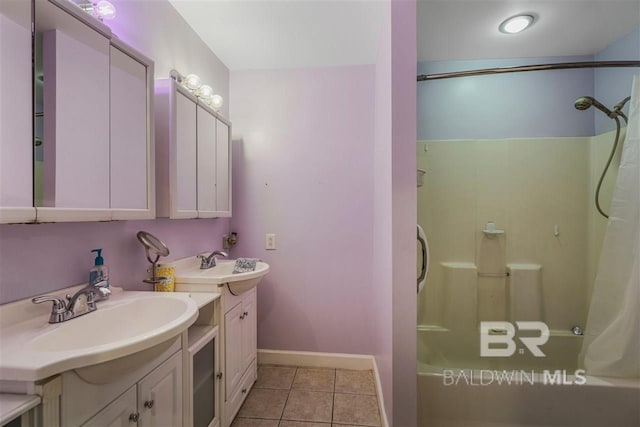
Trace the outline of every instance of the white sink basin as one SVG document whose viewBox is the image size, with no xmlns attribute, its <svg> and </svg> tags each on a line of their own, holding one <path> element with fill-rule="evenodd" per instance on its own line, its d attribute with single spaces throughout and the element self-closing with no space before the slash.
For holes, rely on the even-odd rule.
<svg viewBox="0 0 640 427">
<path fill-rule="evenodd" d="M 228 286 L 233 293 L 238 294 L 246 291 L 256 286 L 262 278 L 269 270 L 269 264 L 260 261 L 256 263 L 256 270 L 244 273 L 232 274 L 235 264 L 235 260 L 218 260 L 216 266 L 209 269 L 200 270 L 200 260 L 194 256 L 177 261 L 173 264 L 176 269 L 175 275 L 176 289 L 181 291 L 212 290 L 217 289 L 203 289 L 203 287 L 215 287 Z"/>
<path fill-rule="evenodd" d="M 99 309 L 82 317 L 61 323 L 58 327 L 37 337 L 26 344 L 29 349 L 41 352 L 52 352 L 82 349 L 135 341 L 140 337 L 145 337 L 157 330 L 172 323 L 188 312 L 189 304 L 189 299 L 165 297 L 155 298 L 150 297 L 133 299 L 111 307 L 102 308 L 98 302 Z"/>
<path fill-rule="evenodd" d="M 195 322 L 198 314 L 197 304 L 187 293 L 115 292 L 108 300 L 98 302 L 98 310 L 58 324 L 48 324 L 48 315 L 41 312 L 37 317 L 10 325 L 3 322 L 0 332 L 0 380 L 34 381 L 72 369 L 80 368 L 108 361 L 147 349 L 175 337 Z M 34 310 L 31 306 L 25 305 L 23 310 Z"/>
</svg>

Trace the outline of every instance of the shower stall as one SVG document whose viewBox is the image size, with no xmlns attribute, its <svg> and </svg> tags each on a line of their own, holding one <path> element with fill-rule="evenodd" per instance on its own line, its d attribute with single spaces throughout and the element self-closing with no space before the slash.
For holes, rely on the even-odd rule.
<svg viewBox="0 0 640 427">
<path fill-rule="evenodd" d="M 632 95 L 633 78 L 640 87 L 640 61 L 565 61 L 560 64 L 539 64 L 533 60 L 498 60 L 493 68 L 473 69 L 473 61 L 465 61 L 465 71 L 457 71 L 455 61 L 419 63 L 417 168 L 422 171 L 418 183 L 418 221 L 429 243 L 429 273 L 422 289 L 418 288 L 418 358 L 419 422 L 420 427 L 471 426 L 640 426 L 640 380 L 629 373 L 599 373 L 584 362 L 588 346 L 598 339 L 588 335 L 596 327 L 603 289 L 603 256 L 626 248 L 607 249 L 608 226 L 621 216 L 627 199 L 616 186 L 622 157 L 624 166 L 636 154 L 640 88 Z M 628 178 L 625 184 L 640 194 L 640 183 Z M 425 264 L 420 249 L 418 266 Z M 621 91 L 620 79 L 624 79 L 626 89 Z M 640 312 L 640 301 L 635 301 L 635 310 Z"/>
</svg>

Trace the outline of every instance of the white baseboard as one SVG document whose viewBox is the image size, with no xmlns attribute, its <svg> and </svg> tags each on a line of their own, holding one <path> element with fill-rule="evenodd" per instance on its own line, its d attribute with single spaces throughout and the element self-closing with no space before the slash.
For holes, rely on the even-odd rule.
<svg viewBox="0 0 640 427">
<path fill-rule="evenodd" d="M 297 351 L 287 351 L 258 349 L 258 364 L 268 364 L 290 366 L 328 368 L 358 370 L 372 370 L 380 409 L 380 415 L 382 423 L 382 427 L 389 427 L 388 421 L 385 409 L 383 396 L 379 373 L 376 362 L 374 357 L 370 355 L 360 355 L 333 353 L 301 352 Z"/>
<path fill-rule="evenodd" d="M 315 367 L 319 367 L 359 370 L 369 370 L 373 369 L 373 357 L 366 355 L 340 354 L 338 353 L 323 353 L 291 351 L 268 350 L 258 349 L 258 364 L 270 364 L 290 366 Z"/>
<path fill-rule="evenodd" d="M 379 408 L 380 410 L 380 415 L 382 427 L 389 427 L 389 425 L 385 407 L 384 405 L 384 401 L 381 382 L 379 373 L 375 357 L 371 356 L 373 367 L 373 372 L 376 390 L 376 393 L 378 397 Z"/>
</svg>

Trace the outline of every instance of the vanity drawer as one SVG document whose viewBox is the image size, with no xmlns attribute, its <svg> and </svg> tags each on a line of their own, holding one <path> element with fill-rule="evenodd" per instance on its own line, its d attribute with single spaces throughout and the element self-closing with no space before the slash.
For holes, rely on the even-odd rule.
<svg viewBox="0 0 640 427">
<path fill-rule="evenodd" d="M 229 426 L 233 420 L 244 400 L 249 393 L 253 385 L 257 379 L 257 371 L 256 360 L 254 360 L 245 372 L 234 392 L 226 404 L 226 415 L 225 413 L 226 421 L 225 426 Z"/>
</svg>

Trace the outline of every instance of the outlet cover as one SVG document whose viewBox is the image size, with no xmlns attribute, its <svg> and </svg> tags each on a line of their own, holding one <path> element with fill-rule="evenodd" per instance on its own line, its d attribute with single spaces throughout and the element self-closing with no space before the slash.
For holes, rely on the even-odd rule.
<svg viewBox="0 0 640 427">
<path fill-rule="evenodd" d="M 265 239 L 265 249 L 270 250 L 275 250 L 276 248 L 276 235 L 274 234 L 266 234 Z"/>
</svg>

